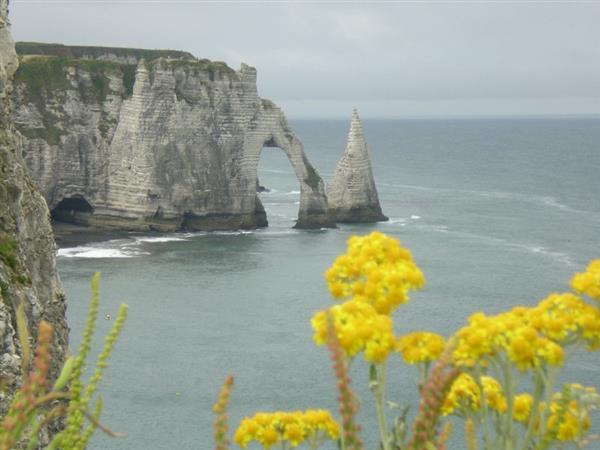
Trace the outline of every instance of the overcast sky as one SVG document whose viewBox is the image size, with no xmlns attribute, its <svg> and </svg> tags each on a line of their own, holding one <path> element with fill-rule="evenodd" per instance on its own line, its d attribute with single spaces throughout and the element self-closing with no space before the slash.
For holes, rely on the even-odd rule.
<svg viewBox="0 0 600 450">
<path fill-rule="evenodd" d="M 280 104 L 289 117 L 349 117 L 352 106 L 356 105 L 363 117 L 561 114 L 600 114 L 600 1 L 582 2 L 506 2 L 463 1 L 457 2 L 388 1 L 384 2 L 182 1 L 10 0 L 10 15 L 15 39 L 71 44 L 174 49 L 189 51 L 198 57 L 224 61 L 237 69 L 242 61 L 257 67 L 259 94 Z"/>
</svg>

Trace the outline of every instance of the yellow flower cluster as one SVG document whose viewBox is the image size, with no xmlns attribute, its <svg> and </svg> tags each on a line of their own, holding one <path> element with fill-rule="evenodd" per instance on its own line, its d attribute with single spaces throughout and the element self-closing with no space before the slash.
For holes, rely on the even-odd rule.
<svg viewBox="0 0 600 450">
<path fill-rule="evenodd" d="M 493 316 L 487 316 L 483 313 L 475 313 L 469 317 L 468 324 L 457 332 L 457 343 L 453 355 L 455 361 L 458 365 L 473 366 L 477 363 L 487 366 L 487 358 L 493 358 L 501 352 L 505 352 L 513 363 L 521 370 L 525 370 L 545 364 L 560 365 L 563 360 L 563 351 L 561 347 L 545 336 L 537 329 L 529 323 L 529 308 L 518 307 L 508 312 Z"/>
<path fill-rule="evenodd" d="M 405 362 L 413 365 L 421 363 L 427 363 L 437 359 L 443 351 L 445 344 L 444 338 L 437 334 L 429 332 L 420 331 L 411 333 L 400 337 L 396 343 L 396 350 L 401 353 Z"/>
<path fill-rule="evenodd" d="M 317 345 L 326 344 L 328 328 L 328 320 L 332 320 L 340 345 L 348 357 L 353 357 L 358 353 L 364 350 L 364 358 L 371 363 L 382 363 L 394 348 L 395 342 L 392 319 L 388 316 L 380 314 L 369 304 L 356 301 L 349 301 L 340 305 L 336 305 L 328 310 L 318 312 L 310 321 L 315 332 L 314 339 Z"/>
<path fill-rule="evenodd" d="M 551 405 L 551 413 L 547 423 L 548 431 L 560 441 L 574 441 L 586 434 L 590 427 L 591 423 L 588 413 L 582 413 L 579 409 L 576 401 L 572 399 L 563 411 L 555 401 Z"/>
<path fill-rule="evenodd" d="M 564 393 L 557 393 L 553 396 L 546 424 L 546 440 L 570 441 L 574 442 L 582 438 L 588 431 L 591 425 L 589 411 L 600 406 L 600 397 L 594 388 L 572 384 L 567 386 L 568 398 L 563 397 Z M 455 413 L 466 415 L 470 412 L 481 411 L 481 391 L 475 380 L 468 374 L 462 373 L 454 382 L 442 406 L 443 415 Z M 490 409 L 500 413 L 507 412 L 507 402 L 499 382 L 493 378 L 482 375 L 481 380 L 486 403 Z M 525 393 L 514 396 L 512 418 L 526 426 L 529 420 L 534 399 L 531 394 Z M 544 402 L 540 402 L 538 411 L 541 415 L 546 407 Z M 539 419 L 535 426 L 539 432 Z"/>
<path fill-rule="evenodd" d="M 594 388 L 590 387 L 585 387 L 578 384 L 571 384 L 566 386 L 566 392 L 556 393 L 553 397 L 550 407 L 550 414 L 547 421 L 547 430 L 551 437 L 561 441 L 567 441 L 576 442 L 583 438 L 587 433 L 590 428 L 591 422 L 589 414 L 590 410 L 600 406 L 600 397 Z"/>
<path fill-rule="evenodd" d="M 314 447 L 327 438 L 334 440 L 339 437 L 339 426 L 327 410 L 312 410 L 289 412 L 275 412 L 269 413 L 261 412 L 257 413 L 251 418 L 244 418 L 240 424 L 234 435 L 234 441 L 244 449 L 253 439 L 267 449 L 285 442 L 292 448 L 296 447 L 304 442 L 308 442 Z"/>
<path fill-rule="evenodd" d="M 346 254 L 339 256 L 325 274 L 328 288 L 333 297 L 344 302 L 329 309 L 316 313 L 310 321 L 315 332 L 314 340 L 317 345 L 322 345 L 326 342 L 330 321 L 342 348 L 348 357 L 353 357 L 363 351 L 365 359 L 372 363 L 383 363 L 396 346 L 391 315 L 396 307 L 408 301 L 408 291 L 423 287 L 424 281 L 423 274 L 413 261 L 410 252 L 401 246 L 398 241 L 379 232 L 374 232 L 364 237 L 353 236 L 348 241 L 348 248 Z"/>
<path fill-rule="evenodd" d="M 566 386 L 565 393 L 557 393 L 553 395 L 548 418 L 546 422 L 546 440 L 570 441 L 575 442 L 583 438 L 591 426 L 591 422 L 589 414 L 590 410 L 600 406 L 600 396 L 593 387 L 585 387 L 578 384 L 570 384 Z M 515 396 L 513 407 L 513 419 L 526 424 L 529 420 L 534 397 L 526 393 Z M 541 414 L 546 408 L 546 404 L 542 400 L 539 404 L 538 412 Z M 535 427 L 539 432 L 539 420 L 535 423 Z"/>
<path fill-rule="evenodd" d="M 580 341 L 586 344 L 588 350 L 595 350 L 600 348 L 600 309 L 590 305 L 574 294 L 568 293 L 561 294 L 551 294 L 540 302 L 536 308 L 532 308 L 528 317 L 532 325 L 544 335 L 562 345 L 566 345 Z"/>
<path fill-rule="evenodd" d="M 457 346 L 453 355 L 459 365 L 473 366 L 478 363 L 484 366 L 493 358 L 502 353 L 506 353 L 510 361 L 523 371 L 547 364 L 555 366 L 563 364 L 563 347 L 578 343 L 584 343 L 589 351 L 600 349 L 600 308 L 587 303 L 580 297 L 572 293 L 555 293 L 542 300 L 534 307 L 517 307 L 508 312 L 493 316 L 487 316 L 481 312 L 472 315 L 468 321 L 468 325 L 457 332 Z M 583 293 L 600 301 L 600 260 L 594 260 L 588 266 L 586 272 L 575 274 L 571 281 L 571 285 L 576 292 Z"/>
<path fill-rule="evenodd" d="M 461 373 L 458 378 L 454 381 L 446 397 L 441 410 L 443 415 L 448 415 L 455 412 L 460 413 L 466 413 L 470 411 L 478 411 L 481 407 L 481 390 L 473 377 L 466 373 Z M 500 384 L 497 380 L 488 376 L 482 376 L 480 380 L 485 398 L 486 405 L 493 410 L 500 412 L 506 411 L 507 407 L 507 403 Z"/>
<path fill-rule="evenodd" d="M 585 294 L 595 300 L 600 301 L 600 259 L 596 259 L 591 261 L 587 267 L 586 271 L 582 273 L 576 273 L 571 280 L 571 286 L 574 291 L 580 294 Z"/>
<path fill-rule="evenodd" d="M 413 261 L 410 251 L 402 247 L 398 240 L 385 235 L 379 232 L 374 232 L 364 237 L 353 236 L 349 239 L 347 253 L 338 257 L 333 264 L 326 272 L 325 276 L 330 293 L 335 298 L 341 300 L 353 299 L 357 301 L 369 303 L 381 314 L 389 314 L 398 306 L 408 301 L 408 291 L 421 288 L 425 282 L 423 274 Z"/>
</svg>

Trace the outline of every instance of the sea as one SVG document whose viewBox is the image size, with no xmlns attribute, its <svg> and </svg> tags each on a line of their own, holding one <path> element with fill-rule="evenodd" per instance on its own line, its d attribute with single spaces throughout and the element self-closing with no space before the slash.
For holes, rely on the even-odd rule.
<svg viewBox="0 0 600 450">
<path fill-rule="evenodd" d="M 129 315 L 98 390 L 104 401 L 102 423 L 126 436 L 114 439 L 98 431 L 89 449 L 212 449 L 212 407 L 224 378 L 230 373 L 235 379 L 229 407 L 230 428 L 233 433 L 241 419 L 258 411 L 329 409 L 337 416 L 335 383 L 327 350 L 313 344 L 310 320 L 316 311 L 332 306 L 322 274 L 344 250 L 348 238 L 377 230 L 399 239 L 410 251 L 427 278 L 425 289 L 417 292 L 394 314 L 397 334 L 426 329 L 449 336 L 474 312 L 498 313 L 519 305 L 534 305 L 550 293 L 568 291 L 570 277 L 600 255 L 600 118 L 517 118 L 362 120 L 382 209 L 389 218 L 387 222 L 310 231 L 293 230 L 299 202 L 299 185 L 283 151 L 266 147 L 261 154 L 258 173 L 261 184 L 270 191 L 259 194 L 269 219 L 269 228 L 252 231 L 109 235 L 58 249 L 58 264 L 67 299 L 72 348 L 79 344 L 89 304 L 91 276 L 101 272 L 101 303 L 93 351 L 98 352 L 122 302 L 129 304 Z M 290 124 L 303 143 L 308 158 L 327 182 L 346 144 L 350 120 L 291 120 Z M 358 358 L 351 366 L 352 385 L 360 399 L 360 417 L 366 449 L 378 449 L 374 406 L 368 386 L 368 365 Z M 397 355 L 391 356 L 388 369 L 387 400 L 416 409 L 416 368 L 403 365 Z M 574 381 L 600 389 L 600 355 L 581 351 L 571 354 L 560 381 Z M 449 443 L 449 450 L 465 449 L 459 424 Z M 595 413 L 592 431 L 600 433 L 600 416 Z M 399 410 L 388 411 L 390 421 Z M 587 448 L 600 449 L 599 441 Z M 527 390 L 525 376 L 520 389 Z"/>
</svg>

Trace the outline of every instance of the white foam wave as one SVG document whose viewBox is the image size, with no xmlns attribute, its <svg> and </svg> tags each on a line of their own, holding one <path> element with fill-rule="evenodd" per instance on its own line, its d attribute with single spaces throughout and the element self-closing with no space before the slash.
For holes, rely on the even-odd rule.
<svg viewBox="0 0 600 450">
<path fill-rule="evenodd" d="M 421 216 L 416 215 L 412 215 L 411 214 L 410 219 L 417 220 L 421 218 Z"/>
<path fill-rule="evenodd" d="M 120 249 L 114 248 L 107 248 L 87 246 L 81 246 L 77 247 L 59 249 L 56 256 L 70 258 L 130 258 L 144 255 L 148 255 L 150 253 L 138 251 L 129 247 L 124 247 Z"/>
<path fill-rule="evenodd" d="M 254 230 L 237 230 L 233 231 L 215 231 L 210 234 L 218 235 L 222 235 L 226 236 L 233 235 L 247 235 L 254 234 Z"/>
<path fill-rule="evenodd" d="M 296 234 L 300 232 L 299 230 L 294 229 L 290 228 L 282 230 L 272 230 L 268 228 L 264 228 L 256 232 L 264 235 L 273 236 L 279 236 L 283 235 Z"/>
<path fill-rule="evenodd" d="M 204 236 L 208 234 L 209 234 L 209 232 L 203 231 L 197 231 L 195 232 L 187 232 L 182 234 L 183 238 L 187 239 L 195 237 Z"/>
<path fill-rule="evenodd" d="M 405 224 L 407 219 L 403 218 L 389 218 L 389 220 L 385 222 L 382 222 L 382 224 L 386 225 Z"/>
<path fill-rule="evenodd" d="M 168 242 L 185 241 L 186 239 L 182 237 L 174 237 L 165 236 L 163 237 L 136 237 L 135 240 L 140 243 L 161 243 Z"/>
<path fill-rule="evenodd" d="M 293 190 L 288 192 L 287 192 L 283 195 L 299 195 L 300 193 L 301 192 L 297 190 Z"/>
</svg>

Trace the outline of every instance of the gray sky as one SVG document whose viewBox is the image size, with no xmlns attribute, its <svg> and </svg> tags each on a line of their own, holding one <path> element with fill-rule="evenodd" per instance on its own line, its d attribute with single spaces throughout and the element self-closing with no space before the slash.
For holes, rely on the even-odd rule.
<svg viewBox="0 0 600 450">
<path fill-rule="evenodd" d="M 289 117 L 348 117 L 355 104 L 363 117 L 561 114 L 600 114 L 600 1 L 580 2 L 506 2 L 463 1 L 455 2 L 389 1 L 385 2 L 177 1 L 11 0 L 10 15 L 15 39 L 85 45 L 96 45 L 187 50 L 199 57 L 225 61 L 236 70 L 242 61 L 258 68 L 258 93 L 280 105 Z"/>
</svg>

